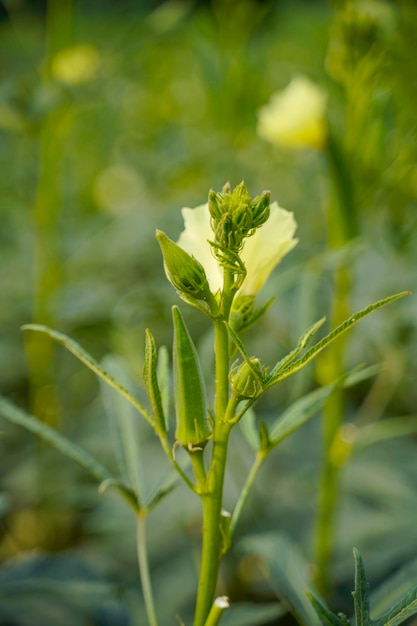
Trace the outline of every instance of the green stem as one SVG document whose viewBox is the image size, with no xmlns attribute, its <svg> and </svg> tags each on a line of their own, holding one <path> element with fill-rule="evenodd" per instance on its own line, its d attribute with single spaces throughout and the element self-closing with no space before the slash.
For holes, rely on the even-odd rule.
<svg viewBox="0 0 417 626">
<path fill-rule="evenodd" d="M 212 459 L 207 481 L 207 489 L 201 494 L 203 513 L 202 546 L 200 572 L 194 626 L 204 626 L 213 604 L 220 564 L 223 543 L 221 519 L 223 492 L 228 440 L 232 426 L 227 420 L 227 410 L 229 402 L 229 338 L 226 326 L 222 320 L 216 320 L 214 324 L 215 336 L 216 373 L 215 422 L 214 426 Z M 228 294 L 227 287 L 227 281 L 225 276 L 224 292 Z M 231 304 L 227 303 L 229 310 Z"/>
<path fill-rule="evenodd" d="M 150 576 L 146 537 L 146 529 L 147 511 L 143 510 L 137 514 L 137 549 L 139 568 L 143 594 L 145 603 L 145 607 L 148 620 L 149 626 L 158 626 Z"/>
<path fill-rule="evenodd" d="M 168 440 L 166 433 L 157 432 L 162 446 L 162 447 L 168 458 L 171 463 L 182 479 L 188 486 L 191 490 L 195 491 L 195 486 L 178 463 L 177 463 L 175 459 Z"/>
<path fill-rule="evenodd" d="M 232 538 L 244 507 L 246 503 L 249 493 L 254 483 L 256 477 L 267 456 L 267 452 L 260 450 L 257 454 L 253 465 L 248 475 L 245 483 L 233 512 L 230 528 L 230 538 Z"/>
<path fill-rule="evenodd" d="M 224 612 L 229 606 L 228 598 L 226 596 L 222 596 L 215 599 L 205 625 L 206 626 L 217 626 Z"/>
<path fill-rule="evenodd" d="M 207 477 L 206 472 L 204 461 L 204 449 L 197 449 L 195 450 L 190 450 L 189 453 L 198 487 L 201 493 L 204 491 Z"/>
</svg>

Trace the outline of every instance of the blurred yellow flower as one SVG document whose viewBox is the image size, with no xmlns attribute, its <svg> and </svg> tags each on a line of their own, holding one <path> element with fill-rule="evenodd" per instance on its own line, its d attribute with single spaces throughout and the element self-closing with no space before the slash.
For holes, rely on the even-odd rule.
<svg viewBox="0 0 417 626">
<path fill-rule="evenodd" d="M 254 235 L 246 239 L 240 255 L 247 271 L 245 279 L 239 293 L 241 295 L 255 295 L 265 283 L 272 271 L 285 255 L 297 244 L 298 240 L 293 237 L 297 226 L 293 214 L 281 208 L 275 202 L 270 205 L 270 216 L 267 222 L 255 231 Z M 186 208 L 182 209 L 185 227 L 176 243 L 187 252 L 195 257 L 204 267 L 211 292 L 216 293 L 223 288 L 223 269 L 213 254 L 209 242 L 215 238 L 210 223 L 210 215 L 207 203 L 194 209 Z"/>
<path fill-rule="evenodd" d="M 257 130 L 260 137 L 278 146 L 293 148 L 301 148 L 310 147 L 320 149 L 325 146 L 327 138 L 326 109 L 327 95 L 323 90 L 304 76 L 299 76 L 294 78 L 285 89 L 272 95 L 270 102 L 259 110 Z"/>
<path fill-rule="evenodd" d="M 99 53 L 92 45 L 84 44 L 62 50 L 53 57 L 51 63 L 51 74 L 53 78 L 65 84 L 73 86 L 83 84 L 91 81 L 96 77 L 99 67 Z"/>
</svg>

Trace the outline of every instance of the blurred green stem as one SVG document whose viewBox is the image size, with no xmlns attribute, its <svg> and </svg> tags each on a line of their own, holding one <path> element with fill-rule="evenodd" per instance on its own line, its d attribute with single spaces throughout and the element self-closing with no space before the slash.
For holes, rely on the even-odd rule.
<svg viewBox="0 0 417 626">
<path fill-rule="evenodd" d="M 338 389 L 326 402 L 323 412 L 323 462 L 320 479 L 317 522 L 315 533 L 315 544 L 317 571 L 316 582 L 319 591 L 324 595 L 328 595 L 330 583 L 330 569 L 333 550 L 335 522 L 338 502 L 339 471 L 340 467 L 332 454 L 332 446 L 343 420 L 344 412 L 344 390 Z M 354 203 L 353 186 L 343 154 L 333 135 L 329 132 L 328 148 L 327 153 L 330 173 L 333 183 L 333 198 L 328 209 L 328 245 L 331 250 L 341 249 L 349 240 L 357 234 L 357 222 Z M 331 324 L 334 329 L 350 315 L 351 272 L 347 265 L 343 263 L 334 270 L 334 302 L 331 318 Z M 318 376 L 322 386 L 328 385 L 343 374 L 344 366 L 344 359 L 346 340 L 343 338 L 330 346 L 318 363 Z"/>
<path fill-rule="evenodd" d="M 66 102 L 59 99 L 46 114 L 41 125 L 39 135 L 38 179 L 32 219 L 34 236 L 33 251 L 34 262 L 33 293 L 33 319 L 35 323 L 41 323 L 52 327 L 56 326 L 54 297 L 60 288 L 62 280 L 62 265 L 60 245 L 61 238 L 58 231 L 60 216 L 62 209 L 62 180 L 65 151 L 64 143 L 70 127 L 72 111 Z M 46 422 L 56 424 L 59 411 L 57 395 L 51 383 L 51 374 L 54 358 L 54 348 L 51 342 L 46 348 L 41 336 L 34 334 L 28 340 L 27 347 L 31 389 L 31 403 L 33 412 Z M 45 43 L 45 53 L 46 59 L 71 42 L 73 0 L 49 0 L 47 4 Z M 50 89 L 47 77 L 39 89 Z"/>
<path fill-rule="evenodd" d="M 150 576 L 146 537 L 146 524 L 148 511 L 142 510 L 137 513 L 137 549 L 139 568 L 145 605 L 149 626 L 158 626 L 152 589 Z"/>
</svg>

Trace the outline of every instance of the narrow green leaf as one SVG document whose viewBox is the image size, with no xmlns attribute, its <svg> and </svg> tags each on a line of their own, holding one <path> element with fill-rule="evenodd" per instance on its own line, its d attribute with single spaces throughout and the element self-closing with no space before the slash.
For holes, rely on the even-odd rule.
<svg viewBox="0 0 417 626">
<path fill-rule="evenodd" d="M 222 617 L 221 626 L 262 626 L 266 623 L 269 623 L 273 620 L 277 620 L 285 614 L 287 613 L 286 609 L 281 605 L 277 603 L 257 604 L 241 603 L 236 605 L 232 604 L 230 608 Z"/>
<path fill-rule="evenodd" d="M 152 510 L 163 498 L 174 490 L 178 484 L 180 478 L 176 470 L 174 470 L 167 475 L 160 484 L 151 496 L 147 500 L 145 505 L 147 510 Z"/>
<path fill-rule="evenodd" d="M 373 626 L 397 626 L 413 615 L 417 614 L 417 586 L 415 586 L 409 591 L 385 613 L 373 622 Z"/>
<path fill-rule="evenodd" d="M 138 495 L 144 493 L 144 487 L 143 480 L 145 473 L 141 464 L 141 457 L 139 443 L 139 426 L 144 423 L 137 419 L 136 411 L 129 402 L 112 388 L 100 380 L 101 389 L 104 408 L 109 420 L 112 437 L 112 442 L 115 447 L 118 463 L 122 474 Z M 106 371 L 123 383 L 124 388 L 129 389 L 131 383 L 127 371 L 120 359 L 112 355 L 108 355 L 103 361 L 103 365 Z"/>
<path fill-rule="evenodd" d="M 370 595 L 372 610 L 373 615 L 380 615 L 388 613 L 394 605 L 397 605 L 400 600 L 408 594 L 415 588 L 417 577 L 417 558 L 413 557 L 410 561 L 406 562 L 393 574 L 388 578 L 376 589 Z M 381 622 L 382 617 L 375 621 Z"/>
<path fill-rule="evenodd" d="M 324 316 L 307 329 L 301 336 L 294 350 L 293 350 L 277 363 L 271 371 L 266 382 L 269 386 L 276 383 L 269 383 L 274 380 L 282 370 L 288 366 L 310 342 L 313 337 L 325 322 L 326 318 Z"/>
<path fill-rule="evenodd" d="M 359 429 L 357 440 L 355 444 L 356 448 L 363 448 L 379 442 L 391 439 L 398 437 L 411 435 L 417 433 L 417 415 L 410 415 L 410 416 L 390 418 L 377 421 L 367 424 Z"/>
<path fill-rule="evenodd" d="M 270 428 L 270 435 L 271 449 L 277 445 L 303 425 L 319 411 L 332 393 L 340 386 L 346 387 L 350 387 L 371 377 L 380 371 L 380 366 L 371 366 L 366 368 L 356 368 L 345 374 L 329 385 L 317 389 L 307 394 L 293 403 L 273 424 Z"/>
<path fill-rule="evenodd" d="M 320 621 L 305 592 L 310 586 L 306 578 L 306 573 L 308 569 L 306 561 L 296 545 L 283 535 L 269 533 L 257 536 L 251 536 L 241 542 L 242 547 L 245 552 L 257 555 L 260 559 L 259 568 L 264 574 L 267 581 L 281 602 L 292 614 L 300 626 L 320 626 Z"/>
<path fill-rule="evenodd" d="M 349 622 L 345 616 L 338 616 L 331 612 L 315 595 L 310 592 L 307 592 L 307 596 L 310 600 L 323 626 L 348 626 Z"/>
<path fill-rule="evenodd" d="M 371 626 L 369 602 L 368 590 L 369 586 L 366 576 L 363 560 L 358 550 L 354 549 L 353 551 L 355 560 L 355 589 L 353 593 L 356 622 L 356 626 Z"/>
<path fill-rule="evenodd" d="M 258 431 L 256 425 L 256 418 L 255 413 L 252 408 L 249 408 L 239 422 L 239 426 L 246 440 L 252 449 L 255 453 L 259 447 L 259 438 Z"/>
<path fill-rule="evenodd" d="M 65 347 L 98 376 L 130 402 L 139 413 L 150 423 L 152 427 L 155 427 L 155 423 L 152 417 L 146 409 L 130 392 L 121 385 L 104 370 L 100 366 L 97 361 L 86 352 L 77 342 L 65 335 L 59 332 L 42 325 L 34 324 L 30 324 L 20 327 L 24 330 L 30 330 L 43 333 L 60 343 Z"/>
<path fill-rule="evenodd" d="M 103 465 L 83 449 L 30 414 L 15 406 L 2 396 L 0 396 L 0 413 L 4 418 L 13 423 L 23 427 L 27 430 L 37 435 L 85 469 L 100 485 L 111 485 L 117 488 L 132 505 L 137 509 L 139 505 L 136 494 L 126 485 L 117 478 L 112 475 Z"/>
<path fill-rule="evenodd" d="M 341 335 L 351 328 L 356 323 L 366 316 L 384 306 L 404 296 L 409 295 L 410 291 L 405 291 L 386 298 L 375 303 L 356 313 L 350 317 L 332 331 L 314 346 L 307 351 L 301 358 L 280 370 L 274 377 L 269 376 L 267 387 L 271 387 L 281 380 L 283 380 L 302 369 L 309 363 L 322 351 Z"/>
<path fill-rule="evenodd" d="M 164 413 L 159 385 L 157 375 L 157 351 L 155 341 L 150 330 L 146 328 L 145 335 L 145 358 L 143 370 L 143 378 L 158 428 L 161 432 L 165 432 L 165 427 L 166 421 Z"/>
<path fill-rule="evenodd" d="M 336 384 L 333 384 L 314 390 L 298 400 L 289 407 L 275 423 L 272 427 L 270 434 L 271 445 L 274 447 L 303 425 L 320 410 L 328 398 L 335 389 Z"/>
</svg>

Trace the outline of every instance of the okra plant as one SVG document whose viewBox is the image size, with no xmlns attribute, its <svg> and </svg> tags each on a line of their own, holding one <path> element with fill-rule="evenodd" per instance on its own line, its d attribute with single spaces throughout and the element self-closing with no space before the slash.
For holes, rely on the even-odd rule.
<svg viewBox="0 0 417 626">
<path fill-rule="evenodd" d="M 371 375 L 368 369 L 351 372 L 300 399 L 270 425 L 261 422 L 254 464 L 231 513 L 224 510 L 223 489 L 228 458 L 228 444 L 231 431 L 264 393 L 281 381 L 301 370 L 330 344 L 368 314 L 404 296 L 407 292 L 389 296 L 359 311 L 331 330 L 310 348 L 309 344 L 326 320 L 320 319 L 304 332 L 290 353 L 279 357 L 275 365 L 270 368 L 255 355 L 248 353 L 241 334 L 264 315 L 271 303 L 259 308 L 255 297 L 278 263 L 297 243 L 295 236 L 296 224 L 293 214 L 270 202 L 269 191 L 251 198 L 243 181 L 233 189 L 227 183 L 221 192 L 209 191 L 208 202 L 194 209 L 183 209 L 185 228 L 176 243 L 160 230 L 156 235 L 161 249 L 167 278 L 185 303 L 196 308 L 211 321 L 214 331 L 214 397 L 208 396 L 197 349 L 178 306 L 172 308 L 173 332 L 172 367 L 169 367 L 166 348 L 159 349 L 150 330 L 146 330 L 143 378 L 149 401 L 146 407 L 75 342 L 61 333 L 39 325 L 26 325 L 25 330 L 44 332 L 64 345 L 103 380 L 132 404 L 154 430 L 175 473 L 202 502 L 202 538 L 194 621 L 194 626 L 216 626 L 230 604 L 219 584 L 219 571 L 222 559 L 233 543 L 233 536 L 257 473 L 267 457 L 282 441 L 314 415 L 336 389 L 353 384 Z M 117 489 L 133 509 L 137 519 L 138 560 L 148 623 L 152 626 L 158 625 L 158 611 L 154 601 L 146 546 L 146 519 L 154 507 L 175 485 L 170 477 L 147 502 L 135 481 L 113 476 L 100 462 L 56 432 L 2 399 L 0 405 L 0 412 L 7 418 L 37 433 L 82 465 L 100 482 L 102 491 L 109 487 Z M 358 570 L 355 603 L 358 625 L 381 624 L 370 620 L 362 564 L 357 556 Z M 322 624 L 348 624 L 346 617 L 334 615 L 313 595 L 312 602 Z M 390 624 L 397 624 L 416 611 L 414 597 L 401 606 L 402 613 L 391 614 Z M 169 423 L 168 412 L 171 371 L 176 423 L 175 428 Z M 134 466 L 130 447 L 126 452 L 126 466 Z M 121 439 L 126 447 L 131 444 L 126 436 Z M 180 446 L 187 456 L 177 454 Z"/>
</svg>

